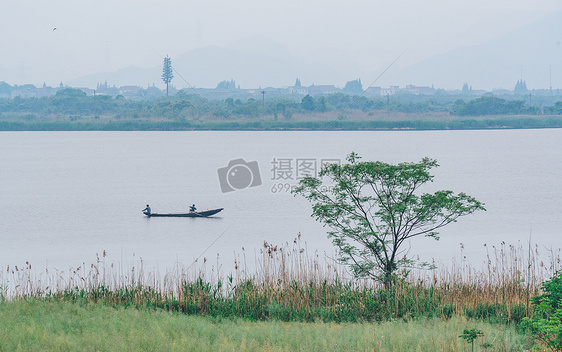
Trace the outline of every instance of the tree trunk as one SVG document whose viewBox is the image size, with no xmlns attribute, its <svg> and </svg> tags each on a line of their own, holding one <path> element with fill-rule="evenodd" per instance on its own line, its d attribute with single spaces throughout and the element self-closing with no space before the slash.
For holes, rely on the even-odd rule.
<svg viewBox="0 0 562 352">
<path fill-rule="evenodd" d="M 389 291 L 394 285 L 393 269 L 391 264 L 389 264 L 385 266 L 383 274 L 383 283 L 386 291 Z"/>
</svg>

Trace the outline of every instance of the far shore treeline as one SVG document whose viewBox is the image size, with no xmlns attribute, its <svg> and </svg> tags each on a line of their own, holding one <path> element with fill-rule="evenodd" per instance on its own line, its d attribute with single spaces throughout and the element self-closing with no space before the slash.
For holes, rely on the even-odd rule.
<svg viewBox="0 0 562 352">
<path fill-rule="evenodd" d="M 306 95 L 268 96 L 264 93 L 260 98 L 238 98 L 214 99 L 199 95 L 196 91 L 182 90 L 169 97 L 160 96 L 142 100 L 125 97 L 121 95 L 88 95 L 79 89 L 65 88 L 57 91 L 55 95 L 40 97 L 24 97 L 20 96 L 0 98 L 0 130 L 7 131 L 30 130 L 394 130 L 480 129 L 501 128 L 562 128 L 562 96 L 555 95 L 534 97 L 526 95 L 497 96 L 490 94 L 477 97 L 464 94 L 435 94 L 430 96 L 403 94 L 382 97 L 370 97 L 340 93 L 316 96 Z"/>
</svg>

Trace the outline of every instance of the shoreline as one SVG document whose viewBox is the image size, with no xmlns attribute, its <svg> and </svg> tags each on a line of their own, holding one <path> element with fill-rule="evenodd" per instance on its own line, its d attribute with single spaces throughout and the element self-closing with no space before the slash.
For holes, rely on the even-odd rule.
<svg viewBox="0 0 562 352">
<path fill-rule="evenodd" d="M 562 128 L 562 117 L 506 117 L 484 118 L 480 117 L 471 119 L 423 120 L 418 119 L 396 120 L 331 120 L 326 121 L 310 120 L 281 121 L 275 120 L 239 121 L 215 121 L 187 120 L 149 120 L 145 119 L 125 120 L 96 120 L 90 119 L 79 121 L 24 121 L 20 120 L 0 121 L 0 131 L 414 131 L 437 130 L 477 130 Z"/>
</svg>

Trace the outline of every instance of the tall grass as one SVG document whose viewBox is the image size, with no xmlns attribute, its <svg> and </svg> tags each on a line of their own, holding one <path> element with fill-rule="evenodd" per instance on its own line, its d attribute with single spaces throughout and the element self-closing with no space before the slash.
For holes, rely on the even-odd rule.
<svg viewBox="0 0 562 352">
<path fill-rule="evenodd" d="M 475 328 L 484 331 L 484 337 L 480 339 L 475 350 L 482 351 L 479 347 L 485 342 L 493 345 L 493 351 L 522 351 L 529 347 L 528 336 L 516 333 L 513 326 L 501 326 L 480 321 L 467 321 L 459 316 L 446 320 L 435 318 L 424 318 L 406 323 L 401 320 L 377 324 L 361 323 L 348 324 L 322 323 L 251 322 L 234 319 L 212 319 L 145 309 L 123 308 L 114 309 L 101 304 L 80 305 L 67 302 L 50 302 L 21 299 L 0 304 L 0 351 L 225 351 L 437 351 L 467 351 L 469 346 L 457 336 L 466 328 Z"/>
<path fill-rule="evenodd" d="M 101 303 L 112 306 L 156 308 L 190 314 L 217 317 L 240 317 L 254 321 L 261 320 L 341 322 L 378 321 L 397 319 L 408 320 L 419 317 L 446 317 L 460 316 L 499 322 L 517 322 L 533 313 L 529 308 L 530 297 L 538 294 L 541 282 L 552 275 L 560 266 L 560 252 L 549 252 L 547 262 L 543 262 L 537 246 L 533 249 L 503 244 L 489 249 L 487 261 L 480 269 L 462 260 L 432 271 L 403 270 L 396 285 L 389 291 L 374 281 L 353 279 L 343 267 L 329 257 L 307 251 L 298 238 L 293 243 L 279 246 L 264 243 L 253 269 L 249 268 L 244 254 L 238 255 L 232 273 L 224 277 L 215 266 L 209 269 L 207 260 L 188 267 L 180 265 L 162 275 L 154 271 L 145 271 L 142 261 L 127 270 L 113 263 L 106 263 L 104 254 L 88 267 L 82 266 L 67 272 L 36 272 L 28 262 L 24 268 L 8 267 L 0 271 L 0 299 L 14 300 L 28 298 L 85 303 Z"/>
</svg>

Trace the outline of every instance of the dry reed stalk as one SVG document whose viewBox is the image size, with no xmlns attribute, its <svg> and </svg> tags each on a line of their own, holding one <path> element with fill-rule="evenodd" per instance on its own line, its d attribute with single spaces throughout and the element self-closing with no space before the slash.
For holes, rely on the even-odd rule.
<svg viewBox="0 0 562 352">
<path fill-rule="evenodd" d="M 216 265 L 209 266 L 206 258 L 187 267 L 177 263 L 174 269 L 162 275 L 156 270 L 145 270 L 142 258 L 130 268 L 126 268 L 120 263 L 105 263 L 105 253 L 88 267 L 85 263 L 74 269 L 37 272 L 28 262 L 24 268 L 10 267 L 0 272 L 0 294 L 6 298 L 76 295 L 81 292 L 94 301 L 102 299 L 111 304 L 131 303 L 137 305 L 164 299 L 180 301 L 180 308 L 195 301 L 202 310 L 207 309 L 211 295 L 239 299 L 242 294 L 249 300 L 272 302 L 296 309 L 304 309 L 320 304 L 337 309 L 341 308 L 343 295 L 359 309 L 366 309 L 365 298 L 383 289 L 381 285 L 369 280 L 354 280 L 344 266 L 325 254 L 309 253 L 298 236 L 292 243 L 279 246 L 264 243 L 253 270 L 248 267 L 245 250 L 236 259 L 234 272 L 226 280 L 220 271 L 219 257 Z M 503 244 L 492 247 L 483 266 L 478 269 L 463 258 L 460 262 L 453 260 L 450 265 L 431 271 L 411 270 L 403 281 L 398 282 L 393 291 L 392 310 L 398 313 L 403 306 L 413 306 L 420 313 L 428 303 L 453 306 L 457 313 L 483 305 L 505 305 L 509 316 L 512 307 L 528 304 L 529 297 L 539 293 L 541 282 L 551 276 L 560 266 L 560 250 L 547 252 L 548 260 L 543 261 L 537 245 L 529 256 L 521 246 Z"/>
</svg>

